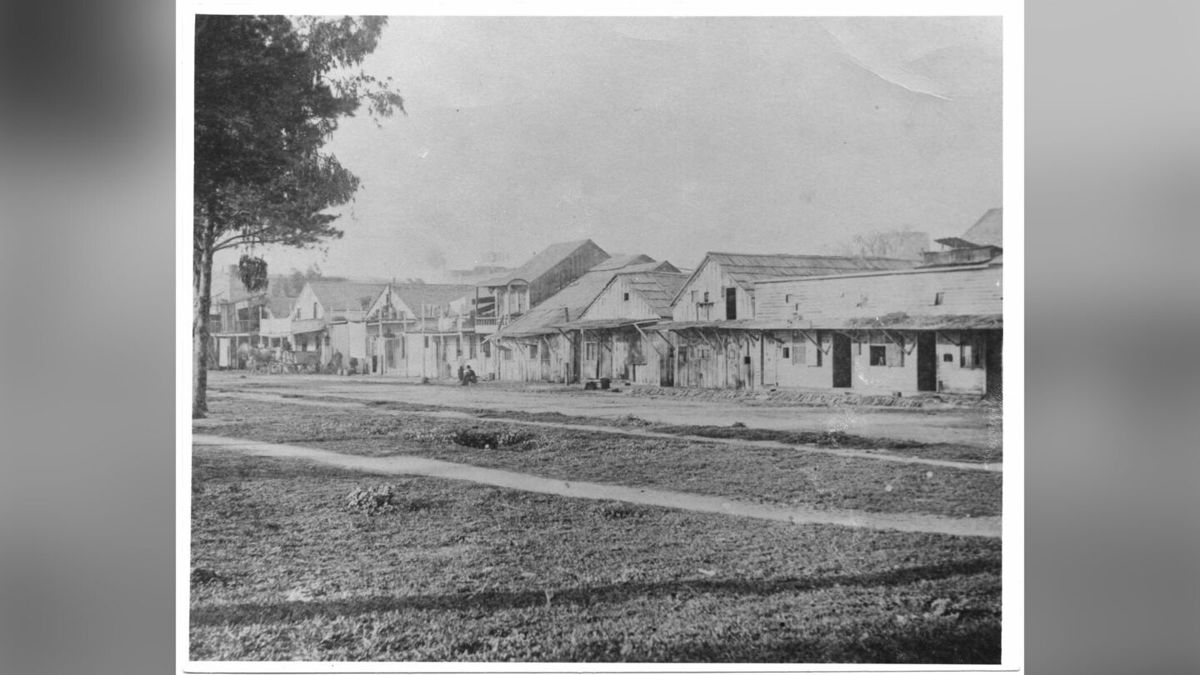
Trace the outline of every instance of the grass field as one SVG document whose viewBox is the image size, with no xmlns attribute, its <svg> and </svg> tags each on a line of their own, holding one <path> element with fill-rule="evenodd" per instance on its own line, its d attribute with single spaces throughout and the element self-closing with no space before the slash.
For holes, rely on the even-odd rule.
<svg viewBox="0 0 1200 675">
<path fill-rule="evenodd" d="M 193 463 L 190 657 L 195 660 L 264 660 L 761 662 L 997 663 L 1000 656 L 1000 541 L 777 523 L 518 492 L 437 479 L 376 477 L 290 460 L 259 458 L 205 448 L 195 450 Z M 718 482 L 730 464 L 705 467 L 730 449 L 671 443 L 618 455 L 601 439 L 586 440 L 591 446 L 554 450 L 555 438 L 520 441 L 511 451 L 481 451 L 457 459 L 507 458 L 555 471 L 592 465 L 648 479 L 689 455 L 703 458 L 664 480 L 735 488 L 740 482 Z M 443 430 L 363 414 L 338 412 L 336 424 L 323 419 L 323 411 L 215 400 L 214 415 L 244 418 L 206 431 L 286 441 L 326 432 L 324 444 L 351 443 L 348 425 L 370 439 L 372 419 L 382 425 L 378 441 L 428 433 L 430 453 L 451 452 L 438 439 Z M 838 467 L 838 459 L 796 456 L 796 460 L 822 482 L 841 480 L 839 503 L 854 500 L 847 477 L 863 467 Z M 743 483 L 758 481 L 785 498 L 771 479 L 770 458 L 742 459 Z M 586 457 L 577 465 L 563 464 L 571 454 Z M 366 452 L 385 453 L 385 446 L 368 445 Z M 273 415 L 279 426 L 259 425 Z"/>
<path fill-rule="evenodd" d="M 440 419 L 392 410 L 328 410 L 280 402 L 217 398 L 211 403 L 212 423 L 205 426 L 206 433 L 305 445 L 343 453 L 381 456 L 408 454 L 530 473 L 545 477 L 603 482 L 695 492 L 775 505 L 922 513 L 962 517 L 999 515 L 1002 480 L 998 473 L 840 457 L 789 448 L 740 447 L 672 439 L 642 439 L 577 429 L 533 427 L 484 421 Z M 468 433 L 500 437 L 507 432 L 513 442 L 489 448 L 465 446 L 453 439 Z M 745 434 L 756 430 L 736 429 Z"/>
</svg>

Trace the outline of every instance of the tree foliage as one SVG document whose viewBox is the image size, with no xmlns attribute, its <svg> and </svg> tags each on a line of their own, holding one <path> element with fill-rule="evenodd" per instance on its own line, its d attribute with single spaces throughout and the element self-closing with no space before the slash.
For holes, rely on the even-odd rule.
<svg viewBox="0 0 1200 675">
<path fill-rule="evenodd" d="M 194 292 L 193 341 L 193 417 L 202 417 L 206 411 L 206 395 L 212 255 L 222 249 L 272 244 L 302 247 L 342 235 L 328 209 L 348 202 L 359 187 L 359 179 L 323 149 L 343 117 L 353 116 L 363 104 L 376 121 L 403 109 L 403 99 L 385 82 L 360 70 L 363 61 L 376 47 L 386 19 L 379 17 L 312 17 L 206 15 L 195 17 L 193 270 Z M 250 255 L 241 269 L 254 284 L 266 278 L 266 269 Z"/>
<path fill-rule="evenodd" d="M 198 233 L 197 247 L 211 243 L 212 251 L 239 246 L 271 243 L 302 247 L 343 234 L 332 225 L 336 217 L 324 211 L 350 201 L 360 181 L 331 155 L 320 151 L 343 116 L 353 116 L 363 102 L 376 119 L 403 110 L 403 100 L 387 83 L 355 69 L 376 46 L 386 19 L 381 17 L 293 18 L 278 16 L 197 16 L 196 31 L 194 206 Z"/>
</svg>

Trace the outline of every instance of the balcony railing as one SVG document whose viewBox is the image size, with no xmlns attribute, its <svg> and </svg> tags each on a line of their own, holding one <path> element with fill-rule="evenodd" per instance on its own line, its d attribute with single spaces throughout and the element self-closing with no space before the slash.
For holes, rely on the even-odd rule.
<svg viewBox="0 0 1200 675">
<path fill-rule="evenodd" d="M 217 319 L 210 320 L 209 333 L 217 334 L 253 333 L 259 331 L 259 319 L 255 319 L 228 321 L 228 322 Z"/>
</svg>

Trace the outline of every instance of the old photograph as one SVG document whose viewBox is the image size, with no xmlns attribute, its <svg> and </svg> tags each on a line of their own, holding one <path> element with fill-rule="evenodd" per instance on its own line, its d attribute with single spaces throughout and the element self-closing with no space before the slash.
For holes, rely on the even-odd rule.
<svg viewBox="0 0 1200 675">
<path fill-rule="evenodd" d="M 193 670 L 313 671 L 312 662 L 348 662 L 401 670 L 420 664 L 556 664 L 564 670 L 619 664 L 942 666 L 1015 669 L 1010 547 L 1020 542 L 1009 512 L 1014 440 L 1004 374 L 1021 368 L 1018 333 L 1005 336 L 1006 289 L 1021 269 L 1004 268 L 1005 238 L 1022 224 L 1005 218 L 1006 202 L 1005 130 L 1005 16 L 551 16 L 194 14 L 184 18 L 179 58 L 187 60 L 188 113 L 192 270 L 191 377 L 190 447 L 180 450 L 189 475 L 179 505 L 190 526 L 180 564 L 187 597 L 179 628 Z"/>
</svg>

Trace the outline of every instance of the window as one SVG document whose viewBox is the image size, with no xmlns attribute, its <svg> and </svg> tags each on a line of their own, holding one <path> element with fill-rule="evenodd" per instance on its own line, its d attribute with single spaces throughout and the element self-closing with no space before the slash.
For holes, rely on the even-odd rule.
<svg viewBox="0 0 1200 675">
<path fill-rule="evenodd" d="M 953 354 L 949 353 L 945 353 L 944 355 L 943 353 L 943 362 L 952 363 L 953 363 L 954 359 Z"/>
<path fill-rule="evenodd" d="M 869 364 L 872 366 L 887 366 L 887 348 L 883 345 L 871 345 L 869 352 Z"/>
<path fill-rule="evenodd" d="M 503 355 L 503 360 L 507 361 L 512 360 L 513 349 L 509 349 L 501 348 Z"/>
<path fill-rule="evenodd" d="M 944 292 L 936 292 L 933 305 L 942 305 L 944 301 Z"/>
<path fill-rule="evenodd" d="M 429 346 L 429 338 L 426 334 L 423 341 L 424 348 L 428 348 Z"/>
<path fill-rule="evenodd" d="M 598 346 L 596 342 L 586 342 L 584 345 L 584 360 L 593 361 L 597 359 L 597 348 Z"/>
<path fill-rule="evenodd" d="M 484 358 L 490 358 L 492 354 L 491 353 L 491 343 L 486 341 L 481 343 L 481 350 Z"/>
<path fill-rule="evenodd" d="M 529 358 L 532 360 L 537 359 L 538 355 L 538 344 L 529 345 Z"/>
<path fill-rule="evenodd" d="M 790 359 L 791 349 L 787 346 L 782 347 L 782 359 Z"/>
<path fill-rule="evenodd" d="M 982 337 L 977 335 L 964 337 L 960 345 L 960 367 L 965 368 L 976 369 L 984 367 L 984 341 Z"/>
<path fill-rule="evenodd" d="M 628 292 L 624 292 L 623 295 L 623 300 L 627 302 L 630 298 L 630 293 Z"/>
<path fill-rule="evenodd" d="M 726 320 L 733 320 L 737 319 L 737 304 L 736 287 L 731 287 L 724 289 L 724 293 L 726 309 Z"/>
<path fill-rule="evenodd" d="M 312 316 L 311 318 L 315 319 L 319 317 L 317 316 L 318 312 L 318 303 L 314 302 L 312 306 Z"/>
</svg>

